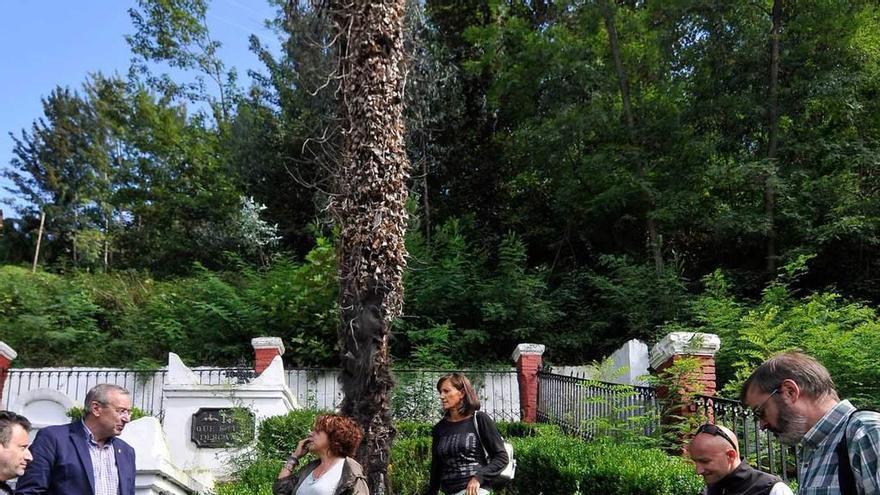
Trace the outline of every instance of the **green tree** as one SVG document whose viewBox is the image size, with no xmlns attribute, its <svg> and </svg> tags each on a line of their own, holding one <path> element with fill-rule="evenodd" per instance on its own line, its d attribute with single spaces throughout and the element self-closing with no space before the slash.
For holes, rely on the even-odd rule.
<svg viewBox="0 0 880 495">
<path fill-rule="evenodd" d="M 129 14 L 136 33 L 125 37 L 136 57 L 132 64 L 131 75 L 137 78 L 143 78 L 150 86 L 166 96 L 181 96 L 192 101 L 204 101 L 210 106 L 215 120 L 222 129 L 229 121 L 238 95 L 235 69 L 227 70 L 218 53 L 221 43 L 213 39 L 208 28 L 206 18 L 209 3 L 205 0 L 138 0 L 138 7 L 129 9 Z M 148 66 L 149 62 L 166 63 L 172 68 L 198 71 L 195 82 L 182 84 L 173 80 L 168 74 L 157 76 L 152 74 Z M 204 79 L 206 75 L 213 84 L 214 91 L 208 89 Z"/>
</svg>

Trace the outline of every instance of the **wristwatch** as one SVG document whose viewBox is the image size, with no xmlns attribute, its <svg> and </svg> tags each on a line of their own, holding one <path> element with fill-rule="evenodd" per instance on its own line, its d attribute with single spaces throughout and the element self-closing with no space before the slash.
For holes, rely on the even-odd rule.
<svg viewBox="0 0 880 495">
<path fill-rule="evenodd" d="M 298 464 L 299 458 L 294 455 L 292 455 L 286 460 L 288 461 L 284 464 L 284 468 L 290 471 Z"/>
</svg>

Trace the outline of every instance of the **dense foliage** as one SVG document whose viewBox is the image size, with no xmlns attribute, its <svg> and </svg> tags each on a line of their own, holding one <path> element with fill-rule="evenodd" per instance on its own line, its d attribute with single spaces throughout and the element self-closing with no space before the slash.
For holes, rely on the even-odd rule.
<svg viewBox="0 0 880 495">
<path fill-rule="evenodd" d="M 706 291 L 694 301 L 694 330 L 719 334 L 724 344 L 716 357 L 719 385 L 725 395 L 738 399 L 740 386 L 754 368 L 773 353 L 784 350 L 802 350 L 814 356 L 828 368 L 842 397 L 852 399 L 859 404 L 874 407 L 880 406 L 880 364 L 877 360 L 880 350 L 880 316 L 875 308 L 859 303 L 848 301 L 836 293 L 825 291 L 801 295 L 794 289 L 797 279 L 804 275 L 806 258 L 786 266 L 782 275 L 766 287 L 759 300 L 752 302 L 738 300 L 731 295 L 728 278 L 718 271 L 705 277 Z M 677 325 L 669 324 L 669 330 L 681 329 Z"/>
<path fill-rule="evenodd" d="M 236 365 L 241 356 L 251 356 L 250 338 L 267 335 L 281 336 L 289 345 L 288 361 L 297 366 L 324 365 L 334 362 L 336 315 L 335 310 L 336 292 L 334 250 L 324 240 L 300 264 L 279 257 L 269 269 L 261 270 L 246 267 L 234 272 L 215 272 L 199 267 L 191 277 L 156 280 L 143 273 L 123 271 L 96 274 L 78 273 L 67 276 L 45 273 L 31 274 L 29 270 L 12 266 L 0 266 L 0 336 L 20 354 L 16 364 L 23 366 L 102 366 L 128 364 L 148 368 L 166 364 L 168 352 L 176 352 L 187 362 Z"/>
<path fill-rule="evenodd" d="M 696 475 L 691 465 L 681 458 L 668 456 L 664 451 L 602 440 L 591 443 L 562 435 L 558 428 L 551 425 L 515 423 L 498 423 L 499 431 L 514 444 L 517 462 L 517 478 L 500 494 L 559 494 L 588 495 L 597 494 L 683 495 L 700 493 L 702 482 Z M 297 441 L 308 432 L 317 413 L 310 411 L 295 411 L 287 415 L 267 419 L 260 427 L 255 456 L 243 461 L 235 482 L 217 487 L 219 495 L 268 493 L 285 457 L 295 446 Z M 397 424 L 398 438 L 393 447 L 390 471 L 395 493 L 419 494 L 427 487 L 430 462 L 430 424 L 424 423 Z"/>
<path fill-rule="evenodd" d="M 693 328 L 719 333 L 724 340 L 718 369 L 725 383 L 773 351 L 801 346 L 826 361 L 846 394 L 876 402 L 878 325 L 880 234 L 880 7 L 867 0 L 723 2 L 692 0 L 650 2 L 446 1 L 411 2 L 405 40 L 410 62 L 405 98 L 407 152 L 413 168 L 403 317 L 397 321 L 391 349 L 398 358 L 433 367 L 481 361 L 507 362 L 513 344 L 524 341 L 548 343 L 547 359 L 562 364 L 600 358 L 631 337 L 652 341 L 670 329 Z M 326 208 L 340 147 L 325 18 L 303 2 L 281 2 L 273 23 L 283 43 L 282 53 L 272 53 L 254 36 L 250 45 L 265 67 L 246 89 L 222 60 L 205 22 L 207 2 L 141 2 L 132 12 L 135 62 L 129 79 L 93 74 L 78 88 L 50 87 L 32 127 L 15 133 L 14 159 L 2 171 L 23 206 L 0 229 L 0 263 L 11 265 L 0 269 L 0 337 L 20 352 L 16 364 L 156 364 L 170 348 L 199 364 L 231 364 L 248 352 L 248 338 L 258 334 L 284 337 L 291 365 L 336 365 L 337 300 L 334 229 Z M 17 268 L 33 258 L 40 211 L 47 213 L 38 274 Z M 146 67 L 161 62 L 197 78 L 191 85 Z M 809 254 L 808 270 L 787 278 L 786 266 Z"/>
</svg>

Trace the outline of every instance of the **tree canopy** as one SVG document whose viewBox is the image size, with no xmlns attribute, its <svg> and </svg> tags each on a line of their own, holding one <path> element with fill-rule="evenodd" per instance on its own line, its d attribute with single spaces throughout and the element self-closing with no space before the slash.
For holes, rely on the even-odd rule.
<svg viewBox="0 0 880 495">
<path fill-rule="evenodd" d="M 629 338 L 654 339 L 671 326 L 709 327 L 698 305 L 718 284 L 705 276 L 723 272 L 726 298 L 766 307 L 767 291 L 790 264 L 808 255 L 805 271 L 785 288 L 800 297 L 827 294 L 870 307 L 880 303 L 880 9 L 866 0 L 764 0 L 746 3 L 714 0 L 432 1 L 407 3 L 404 110 L 406 153 L 412 166 L 403 313 L 390 346 L 395 357 L 426 363 L 441 353 L 455 363 L 506 361 L 514 344 L 525 340 L 546 343 L 551 362 L 580 362 L 601 357 Z M 14 159 L 2 172 L 24 206 L 7 214 L 0 235 L 0 263 L 23 264 L 32 259 L 40 211 L 47 213 L 41 266 L 78 284 L 90 273 L 127 273 L 172 284 L 217 276 L 239 291 L 248 291 L 254 276 L 271 280 L 279 263 L 299 267 L 341 237 L 328 207 L 334 197 L 332 177 L 344 145 L 335 114 L 338 104 L 328 19 L 306 2 L 281 2 L 273 24 L 283 41 L 282 53 L 273 53 L 255 36 L 250 45 L 265 67 L 246 88 L 221 59 L 204 21 L 206 1 L 141 1 L 132 14 L 133 69 L 127 78 L 93 74 L 79 87 L 47 88 L 42 113 L 28 129 L 14 131 Z M 263 333 L 282 325 L 285 338 L 325 344 L 314 364 L 335 364 L 336 353 L 315 322 L 334 309 L 334 296 L 302 287 L 293 306 L 262 309 L 235 324 Z M 99 334 L 126 326 L 94 298 L 84 313 Z M 193 72 L 195 85 L 146 69 L 150 60 Z M 0 308 L 0 328 L 8 329 L 38 308 Z M 170 310 L 167 331 L 174 338 L 187 333 L 182 313 Z M 78 327 L 74 322 L 29 320 L 61 333 Z M 228 363 L 234 347 L 202 358 Z M 7 281 L 0 297 L 20 297 Z M 244 340 L 251 330 L 223 334 Z M 119 364 L 134 359 L 120 352 Z"/>
</svg>

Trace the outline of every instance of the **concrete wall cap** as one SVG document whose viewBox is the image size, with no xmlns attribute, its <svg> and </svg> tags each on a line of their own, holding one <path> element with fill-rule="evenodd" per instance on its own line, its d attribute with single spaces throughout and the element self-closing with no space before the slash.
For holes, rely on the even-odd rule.
<svg viewBox="0 0 880 495">
<path fill-rule="evenodd" d="M 283 362 L 280 355 L 276 355 L 267 367 L 262 371 L 258 377 L 254 379 L 251 383 L 255 385 L 287 386 L 286 373 L 283 366 Z"/>
<path fill-rule="evenodd" d="M 690 332 L 671 332 L 653 346 L 650 357 L 650 363 L 652 368 L 656 369 L 675 355 L 704 356 L 708 356 L 713 357 L 720 348 L 721 341 L 719 337 L 714 334 Z"/>
<path fill-rule="evenodd" d="M 258 337 L 251 340 L 252 347 L 255 349 L 267 349 L 265 348 L 273 349 L 271 348 L 278 349 L 279 354 L 283 355 L 285 351 L 282 339 L 277 337 Z"/>
<path fill-rule="evenodd" d="M 539 344 L 525 343 L 521 343 L 523 344 L 518 344 L 512 355 L 513 362 L 517 362 L 522 355 L 535 355 L 542 356 L 545 350 L 545 345 Z"/>
<path fill-rule="evenodd" d="M 188 367 L 186 366 L 178 355 L 174 353 L 169 353 L 168 371 L 165 377 L 165 385 L 180 385 L 199 384 L 201 379 Z"/>
<path fill-rule="evenodd" d="M 0 356 L 6 357 L 10 361 L 14 360 L 17 356 L 17 352 L 4 342 L 0 341 Z"/>
</svg>

